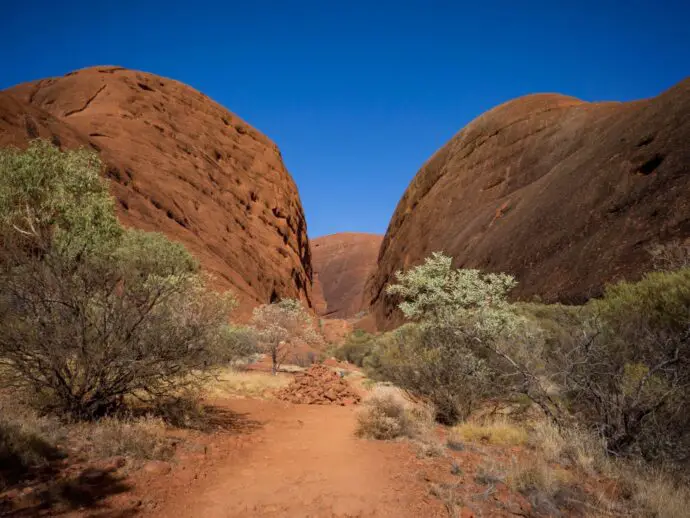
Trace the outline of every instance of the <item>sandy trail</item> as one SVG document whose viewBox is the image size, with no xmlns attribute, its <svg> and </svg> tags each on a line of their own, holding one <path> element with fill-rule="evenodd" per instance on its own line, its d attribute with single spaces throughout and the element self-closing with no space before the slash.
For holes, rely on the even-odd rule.
<svg viewBox="0 0 690 518">
<path fill-rule="evenodd" d="M 354 437 L 355 416 L 353 407 L 295 405 L 273 400 L 234 400 L 226 403 L 233 411 L 244 413 L 261 425 L 250 432 L 253 436 L 250 446 L 232 454 L 212 468 L 212 472 L 197 474 L 190 483 L 168 495 L 155 509 L 146 511 L 142 515 L 160 517 L 399 517 L 429 517 L 445 515 L 440 503 L 430 496 L 409 444 L 366 441 Z"/>
</svg>

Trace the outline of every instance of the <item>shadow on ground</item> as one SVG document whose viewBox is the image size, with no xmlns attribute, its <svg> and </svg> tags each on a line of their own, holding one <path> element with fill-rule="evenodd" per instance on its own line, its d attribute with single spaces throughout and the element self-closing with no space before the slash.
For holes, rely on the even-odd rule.
<svg viewBox="0 0 690 518">
<path fill-rule="evenodd" d="M 31 492 L 22 491 L 23 487 L 14 487 L 9 490 L 4 500 L 0 500 L 0 516 L 16 517 L 57 516 L 79 509 L 93 511 L 97 515 L 111 518 L 133 516 L 138 511 L 134 508 L 119 510 L 115 513 L 109 512 L 103 503 L 107 497 L 128 491 L 131 487 L 124 482 L 124 477 L 116 474 L 115 468 L 106 469 L 88 468 L 75 475 L 65 478 L 58 475 L 52 479 L 45 479 L 38 483 L 31 483 Z"/>
<path fill-rule="evenodd" d="M 210 429 L 218 430 L 235 435 L 249 434 L 263 427 L 263 423 L 250 418 L 248 413 L 239 413 L 225 407 L 210 404 L 204 407 L 204 419 Z"/>
</svg>

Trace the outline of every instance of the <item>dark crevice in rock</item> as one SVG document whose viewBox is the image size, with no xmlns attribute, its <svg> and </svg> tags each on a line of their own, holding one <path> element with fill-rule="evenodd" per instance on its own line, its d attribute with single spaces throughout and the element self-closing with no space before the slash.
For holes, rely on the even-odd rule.
<svg viewBox="0 0 690 518">
<path fill-rule="evenodd" d="M 635 172 L 642 175 L 648 175 L 654 172 L 661 164 L 665 158 L 663 155 L 657 153 L 653 157 L 649 159 L 640 166 Z"/>
<path fill-rule="evenodd" d="M 63 117 L 68 117 L 77 113 L 82 112 L 87 109 L 90 105 L 97 97 L 100 93 L 106 89 L 107 85 L 103 84 L 92 97 L 87 100 L 83 107 L 79 108 L 80 109 L 71 110 L 65 113 Z"/>
</svg>

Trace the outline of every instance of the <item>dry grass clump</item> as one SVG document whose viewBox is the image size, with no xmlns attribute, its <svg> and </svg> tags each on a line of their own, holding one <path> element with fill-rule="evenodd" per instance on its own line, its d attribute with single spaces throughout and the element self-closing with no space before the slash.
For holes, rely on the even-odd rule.
<svg viewBox="0 0 690 518">
<path fill-rule="evenodd" d="M 656 470 L 642 474 L 638 471 L 629 472 L 629 481 L 631 492 L 632 507 L 639 509 L 642 516 L 653 518 L 679 518 L 688 516 L 690 505 L 690 489 L 685 485 L 674 480 L 668 475 Z"/>
<path fill-rule="evenodd" d="M 154 417 L 144 417 L 136 419 L 121 420 L 116 418 L 104 418 L 96 422 L 79 424 L 73 426 L 72 441 L 90 458 L 107 458 L 120 456 L 138 460 L 167 460 L 175 453 L 170 439 L 165 436 L 165 424 L 162 419 Z"/>
<path fill-rule="evenodd" d="M 107 417 L 96 421 L 73 423 L 61 421 L 55 417 L 41 416 L 29 407 L 0 397 L 0 488 L 16 483 L 36 472 L 48 467 L 52 462 L 75 453 L 88 460 L 102 459 L 119 456 L 132 460 L 168 460 L 174 452 L 171 439 L 166 436 L 166 427 L 163 419 L 154 417 L 126 418 Z"/>
<path fill-rule="evenodd" d="M 686 516 L 690 507 L 690 488 L 681 480 L 675 480 L 667 473 L 647 466 L 614 461 L 607 456 L 602 441 L 595 436 L 579 429 L 567 429 L 560 431 L 548 421 L 538 423 L 531 432 L 529 443 L 539 454 L 537 462 L 529 465 L 513 466 L 508 476 L 511 486 L 524 494 L 528 493 L 546 495 L 552 500 L 565 492 L 573 490 L 573 477 L 579 473 L 591 476 L 603 475 L 613 483 L 598 493 L 596 502 L 588 502 L 592 507 L 605 514 L 626 515 L 654 518 L 677 518 Z M 573 472 L 564 470 L 561 466 L 572 468 Z"/>
<path fill-rule="evenodd" d="M 498 420 L 490 422 L 480 423 L 466 422 L 456 426 L 452 430 L 451 441 L 483 442 L 494 445 L 515 446 L 525 444 L 528 440 L 528 434 L 525 429 L 514 424 L 510 423 L 506 420 Z"/>
<path fill-rule="evenodd" d="M 506 473 L 505 481 L 512 488 L 522 493 L 528 493 L 534 491 L 538 491 L 546 494 L 552 496 L 565 485 L 571 482 L 572 478 L 568 472 L 561 468 L 552 467 L 541 459 L 533 462 L 514 463 Z"/>
<path fill-rule="evenodd" d="M 429 458 L 442 457 L 446 454 L 446 450 L 443 444 L 435 437 L 431 434 L 430 434 L 421 439 L 414 440 L 414 444 L 416 449 L 416 454 L 418 458 Z"/>
<path fill-rule="evenodd" d="M 603 443 L 591 434 L 579 429 L 565 429 L 560 431 L 550 422 L 545 420 L 536 424 L 529 438 L 529 444 L 541 453 L 542 458 L 547 462 L 573 465 L 588 474 L 609 474 L 612 468 L 611 463 L 605 453 Z"/>
<path fill-rule="evenodd" d="M 383 440 L 388 440 L 403 437 L 418 439 L 428 436 L 433 427 L 433 414 L 429 409 L 423 406 L 413 404 L 404 398 L 400 391 L 391 387 L 377 387 L 364 401 L 357 414 L 357 427 L 356 432 L 357 436 Z"/>
<path fill-rule="evenodd" d="M 487 485 L 494 485 L 500 482 L 505 482 L 506 475 L 506 471 L 503 467 L 492 461 L 489 461 L 482 464 L 478 469 L 474 479 L 476 483 Z"/>
<path fill-rule="evenodd" d="M 449 517 L 454 518 L 460 518 L 461 514 L 460 513 L 463 506 L 463 502 L 459 494 L 458 488 L 459 484 L 439 483 L 432 483 L 429 490 L 431 495 L 435 496 L 437 498 L 443 503 L 448 513 Z"/>
<path fill-rule="evenodd" d="M 50 461 L 59 458 L 64 455 L 57 445 L 65 439 L 66 431 L 55 418 L 41 417 L 30 411 L 15 407 L 4 400 L 0 400 L 0 489 L 19 480 L 31 470 L 47 466 Z"/>
<path fill-rule="evenodd" d="M 219 397 L 219 398 L 231 396 L 238 397 L 258 397 L 260 398 L 269 397 L 273 392 L 290 384 L 292 377 L 280 374 L 276 375 L 271 375 L 270 373 L 255 371 L 240 371 L 230 368 L 222 370 L 214 379 L 208 381 L 204 387 L 204 391 L 208 397 Z"/>
</svg>

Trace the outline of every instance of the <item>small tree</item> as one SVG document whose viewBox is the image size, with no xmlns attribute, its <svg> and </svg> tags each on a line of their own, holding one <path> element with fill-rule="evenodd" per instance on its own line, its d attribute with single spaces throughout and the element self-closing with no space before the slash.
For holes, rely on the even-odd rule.
<svg viewBox="0 0 690 518">
<path fill-rule="evenodd" d="M 149 400 L 174 395 L 196 382 L 213 361 L 226 326 L 233 299 L 206 291 L 197 263 L 181 245 L 170 241 L 160 234 L 124 229 L 118 224 L 105 182 L 99 177 L 100 163 L 95 155 L 86 151 L 61 152 L 49 144 L 38 140 L 25 151 L 10 149 L 0 151 L 0 357 L 3 384 L 36 392 L 48 408 L 80 418 L 93 418 L 114 410 L 129 396 Z"/>
<path fill-rule="evenodd" d="M 276 303 L 263 305 L 254 309 L 251 325 L 256 331 L 259 343 L 265 352 L 271 356 L 273 374 L 275 375 L 284 361 L 293 350 L 296 342 L 301 341 L 308 343 L 319 343 L 321 339 L 320 335 L 314 330 L 311 315 L 305 310 L 300 301 L 293 299 L 284 299 Z"/>
</svg>

